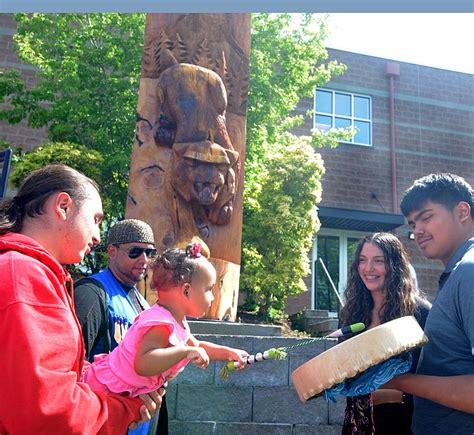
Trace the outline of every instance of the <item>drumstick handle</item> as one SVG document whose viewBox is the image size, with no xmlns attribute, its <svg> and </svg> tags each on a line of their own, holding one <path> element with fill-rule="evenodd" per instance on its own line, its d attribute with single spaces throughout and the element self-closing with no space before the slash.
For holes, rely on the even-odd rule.
<svg viewBox="0 0 474 435">
<path fill-rule="evenodd" d="M 259 362 L 264 360 L 271 359 L 269 356 L 269 351 L 264 351 L 266 352 L 258 352 L 257 354 L 253 355 L 249 355 L 245 360 L 245 364 L 248 365 L 252 364 L 255 362 Z M 236 361 L 229 361 L 227 365 L 230 370 L 232 370 L 236 369 L 240 367 L 240 363 Z"/>
<path fill-rule="evenodd" d="M 326 336 L 328 338 L 337 338 L 348 334 L 353 333 L 359 332 L 365 329 L 365 324 L 360 322 L 358 323 L 352 324 L 339 329 L 331 333 Z"/>
<path fill-rule="evenodd" d="M 249 355 L 249 356 L 245 358 L 245 364 L 248 365 L 266 360 L 270 360 L 283 359 L 287 356 L 283 349 L 277 349 L 273 348 L 267 350 L 263 352 L 259 352 L 253 355 Z M 240 363 L 236 361 L 229 361 L 227 364 L 227 368 L 230 370 L 235 370 L 240 367 Z"/>
</svg>

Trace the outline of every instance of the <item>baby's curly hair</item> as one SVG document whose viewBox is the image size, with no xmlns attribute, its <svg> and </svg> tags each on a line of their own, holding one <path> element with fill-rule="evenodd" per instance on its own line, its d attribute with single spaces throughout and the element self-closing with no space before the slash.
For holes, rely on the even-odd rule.
<svg viewBox="0 0 474 435">
<path fill-rule="evenodd" d="M 193 275 L 199 266 L 199 257 L 207 258 L 207 254 L 201 255 L 201 246 L 197 243 L 186 245 L 186 249 L 174 248 L 165 250 L 162 255 L 157 256 L 152 265 L 153 275 L 151 285 L 152 288 L 159 291 L 168 289 L 186 283 L 190 283 Z"/>
</svg>

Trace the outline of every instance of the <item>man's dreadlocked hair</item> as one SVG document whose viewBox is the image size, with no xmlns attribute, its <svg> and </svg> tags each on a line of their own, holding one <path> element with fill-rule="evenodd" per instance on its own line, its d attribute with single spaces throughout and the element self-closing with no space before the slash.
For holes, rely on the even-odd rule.
<svg viewBox="0 0 474 435">
<path fill-rule="evenodd" d="M 182 284 L 191 282 L 193 274 L 199 266 L 199 258 L 208 256 L 201 254 L 201 247 L 198 242 L 187 245 L 185 249 L 175 248 L 165 250 L 162 255 L 157 256 L 152 265 L 153 275 L 151 287 L 156 290 L 165 290 Z"/>
</svg>

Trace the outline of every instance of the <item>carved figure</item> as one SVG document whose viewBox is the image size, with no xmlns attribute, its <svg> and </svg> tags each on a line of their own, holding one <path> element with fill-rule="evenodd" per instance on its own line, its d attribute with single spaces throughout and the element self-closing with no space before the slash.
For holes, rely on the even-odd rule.
<svg viewBox="0 0 474 435">
<path fill-rule="evenodd" d="M 210 140 L 217 143 L 227 149 L 234 149 L 228 136 L 225 121 L 225 112 L 227 105 L 227 96 L 225 87 L 219 75 L 213 71 L 196 65 L 177 62 L 170 50 L 163 50 L 161 64 L 167 66 L 158 79 L 158 92 L 159 104 L 161 108 L 159 124 L 155 137 L 157 144 L 161 145 L 170 146 L 175 142 L 195 142 Z"/>
<path fill-rule="evenodd" d="M 239 156 L 237 152 L 232 150 L 227 150 L 217 144 L 206 141 L 191 143 L 176 143 L 173 147 L 171 167 L 171 183 L 174 189 L 186 202 L 194 205 L 199 204 L 210 222 L 219 225 L 228 224 L 231 218 L 236 189 L 235 169 Z"/>
<path fill-rule="evenodd" d="M 207 238 L 209 229 L 207 222 L 223 226 L 230 222 L 233 212 L 233 204 L 236 192 L 236 181 L 239 170 L 239 154 L 233 147 L 226 129 L 225 118 L 227 99 L 225 87 L 218 74 L 206 68 L 186 63 L 178 63 L 169 50 L 163 50 L 161 63 L 170 65 L 159 76 L 157 93 L 160 112 L 158 124 L 154 135 L 156 144 L 172 148 L 169 182 L 173 189 L 187 205 L 180 201 L 174 205 L 180 208 L 175 214 L 182 218 L 175 222 L 181 232 L 188 233 L 183 225 L 195 225 L 201 237 Z M 189 214 L 182 207 L 191 207 L 193 218 L 183 220 L 182 216 Z M 194 228 L 190 228 L 188 232 L 193 233 Z"/>
<path fill-rule="evenodd" d="M 243 209 L 243 178 L 241 168 L 245 154 L 245 133 L 248 83 L 249 78 L 250 14 L 147 14 L 137 113 L 137 119 L 130 172 L 126 217 L 144 220 L 153 227 L 157 250 L 162 251 L 170 247 L 186 245 L 191 239 L 198 237 L 209 247 L 212 262 L 217 269 L 217 281 L 213 292 L 215 297 L 208 316 L 215 319 L 235 319 L 237 310 Z M 149 292 L 149 302 L 154 303 L 153 293 Z"/>
</svg>

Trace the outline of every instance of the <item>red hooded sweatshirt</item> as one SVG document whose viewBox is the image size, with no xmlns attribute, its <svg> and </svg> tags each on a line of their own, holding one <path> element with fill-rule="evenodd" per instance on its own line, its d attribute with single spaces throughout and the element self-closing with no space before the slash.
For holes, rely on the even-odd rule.
<svg viewBox="0 0 474 435">
<path fill-rule="evenodd" d="M 73 310 L 72 300 L 66 289 L 66 282 L 72 282 L 68 273 L 44 248 L 31 238 L 20 234 L 8 233 L 0 237 L 0 434 L 125 434 L 129 423 L 139 419 L 139 409 L 142 403 L 139 399 L 129 398 L 114 394 L 93 393 L 88 385 L 80 382 L 84 356 L 84 347 L 79 324 Z"/>
</svg>

